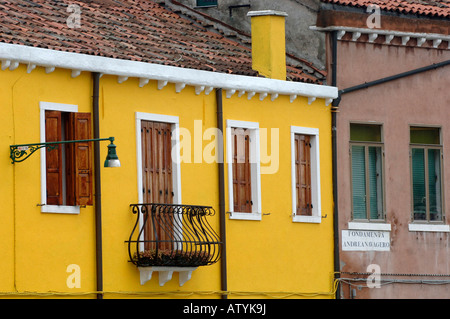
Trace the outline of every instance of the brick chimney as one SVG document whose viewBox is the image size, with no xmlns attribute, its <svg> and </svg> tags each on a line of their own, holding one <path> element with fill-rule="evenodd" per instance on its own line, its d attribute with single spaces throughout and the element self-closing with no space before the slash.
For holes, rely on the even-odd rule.
<svg viewBox="0 0 450 319">
<path fill-rule="evenodd" d="M 251 17 L 252 54 L 252 68 L 262 76 L 274 79 L 286 80 L 286 64 L 285 31 L 285 18 L 287 14 L 283 12 L 270 10 L 264 10 L 262 11 L 249 11 L 247 16 Z"/>
</svg>

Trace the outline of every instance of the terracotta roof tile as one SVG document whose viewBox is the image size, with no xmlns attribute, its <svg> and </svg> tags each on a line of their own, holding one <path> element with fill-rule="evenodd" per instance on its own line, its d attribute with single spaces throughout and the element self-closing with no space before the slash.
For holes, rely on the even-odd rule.
<svg viewBox="0 0 450 319">
<path fill-rule="evenodd" d="M 320 0 L 325 3 L 330 3 L 347 6 L 367 8 L 370 5 L 379 5 L 381 10 L 396 12 L 407 14 L 415 14 L 423 16 L 447 18 L 450 17 L 450 0 L 444 0 L 439 1 L 431 0 Z"/>
<path fill-rule="evenodd" d="M 35 0 L 31 1 L 21 0 L 0 1 L 0 42 L 4 42 L 71 52 L 153 63 L 218 72 L 257 76 L 251 65 L 251 49 L 244 43 L 236 39 L 229 39 L 222 35 L 208 30 L 205 27 L 151 1 L 133 0 Z M 288 78 L 293 81 L 321 83 L 322 78 L 310 74 L 300 66 L 288 66 Z M 72 13 L 67 11 L 70 4 L 79 5 L 81 12 L 81 28 L 69 28 L 66 22 Z"/>
</svg>

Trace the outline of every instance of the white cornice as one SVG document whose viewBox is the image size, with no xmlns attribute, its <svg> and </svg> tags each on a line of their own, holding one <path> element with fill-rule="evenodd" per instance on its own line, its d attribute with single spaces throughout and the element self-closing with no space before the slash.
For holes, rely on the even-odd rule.
<svg viewBox="0 0 450 319">
<path fill-rule="evenodd" d="M 433 41 L 433 47 L 437 48 L 442 41 L 446 41 L 448 45 L 447 49 L 450 49 L 450 35 L 439 34 L 431 33 L 422 33 L 406 32 L 390 30 L 386 30 L 374 28 L 373 29 L 365 28 L 360 28 L 340 26 L 319 27 L 315 26 L 311 26 L 310 29 L 317 31 L 327 32 L 334 31 L 338 31 L 338 39 L 340 40 L 347 33 L 352 33 L 352 40 L 355 41 L 359 38 L 361 34 L 369 34 L 369 42 L 373 42 L 377 36 L 381 35 L 386 36 L 385 44 L 389 44 L 394 37 L 400 37 L 402 40 L 402 45 L 406 45 L 410 39 L 415 38 L 417 39 L 417 46 L 421 46 L 425 41 L 429 40 Z"/>
<path fill-rule="evenodd" d="M 73 71 L 72 76 L 77 76 L 84 71 L 118 76 L 118 81 L 122 83 L 129 78 L 138 78 L 141 87 L 147 84 L 149 80 L 158 80 L 158 88 L 162 89 L 168 83 L 176 83 L 176 92 L 180 92 L 186 85 L 195 87 L 196 94 L 200 94 L 203 90 L 207 95 L 214 88 L 221 88 L 228 92 L 227 97 L 232 97 L 231 92 L 239 92 L 239 96 L 246 92 L 249 97 L 258 93 L 266 96 L 287 95 L 291 97 L 291 102 L 298 96 L 325 99 L 327 105 L 338 96 L 338 88 L 329 86 L 248 76 L 228 74 L 148 63 L 81 54 L 13 44 L 0 43 L 0 58 L 3 69 L 20 64 L 26 64 L 30 73 L 36 66 L 45 67 L 49 73 L 56 68 L 68 69 Z"/>
</svg>

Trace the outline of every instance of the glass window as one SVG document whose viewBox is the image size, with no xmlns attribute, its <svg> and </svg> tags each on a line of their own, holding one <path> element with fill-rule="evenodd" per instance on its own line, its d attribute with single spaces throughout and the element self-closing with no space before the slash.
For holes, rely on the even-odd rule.
<svg viewBox="0 0 450 319">
<path fill-rule="evenodd" d="M 423 128 L 411 127 L 410 133 L 411 145 L 411 164 L 412 186 L 412 199 L 413 221 L 442 221 L 442 208 L 443 204 L 442 197 L 442 147 L 440 144 L 440 132 L 439 128 Z"/>
<path fill-rule="evenodd" d="M 354 220 L 377 220 L 384 219 L 383 180 L 383 149 L 381 125 L 355 124 L 351 124 L 350 131 L 351 174 L 352 190 L 352 211 Z"/>
</svg>

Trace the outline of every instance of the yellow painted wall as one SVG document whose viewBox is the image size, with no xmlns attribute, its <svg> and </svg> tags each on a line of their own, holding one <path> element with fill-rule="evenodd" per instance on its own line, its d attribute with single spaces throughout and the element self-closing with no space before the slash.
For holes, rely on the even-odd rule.
<svg viewBox="0 0 450 319">
<path fill-rule="evenodd" d="M 235 95 L 228 99 L 224 95 L 224 119 L 259 122 L 260 128 L 279 128 L 280 142 L 280 164 L 277 174 L 261 175 L 262 212 L 271 214 L 263 216 L 261 221 L 230 220 L 227 215 L 228 290 L 233 291 L 262 292 L 330 292 L 333 264 L 331 144 L 331 112 L 321 99 L 308 106 L 307 98 L 299 98 L 292 103 L 284 95 L 272 102 L 269 97 L 262 101 L 256 96 L 251 99 Z M 8 145 L 39 142 L 39 101 L 43 101 L 78 105 L 80 112 L 92 112 L 92 76 L 86 72 L 73 79 L 70 71 L 58 69 L 48 75 L 40 66 L 28 74 L 24 65 L 15 70 L 0 71 L 0 168 L 2 178 L 0 196 L 0 234 L 0 292 L 38 292 L 57 291 L 77 294 L 95 291 L 95 215 L 93 206 L 82 208 L 80 215 L 69 215 L 42 213 L 37 205 L 40 201 L 40 153 L 35 154 L 22 163 L 10 164 Z M 100 137 L 114 136 L 121 167 L 112 169 L 101 168 L 102 186 L 103 253 L 104 291 L 110 292 L 201 291 L 220 291 L 220 263 L 198 268 L 182 288 L 178 286 L 178 273 L 163 287 L 159 287 L 157 274 L 145 285 L 139 284 L 139 271 L 129 262 L 126 241 L 136 220 L 128 205 L 138 203 L 135 112 L 142 112 L 178 116 L 180 127 L 189 129 L 194 137 L 194 120 L 201 120 L 203 131 L 216 125 L 216 110 L 215 93 L 196 95 L 193 87 L 187 87 L 177 94 L 172 83 L 159 91 L 155 80 L 140 89 L 138 79 L 131 78 L 120 85 L 116 77 L 105 75 L 100 79 Z M 292 223 L 291 190 L 290 125 L 320 128 L 320 142 L 322 215 L 328 214 L 321 224 Z M 218 182 L 217 164 L 195 163 L 181 163 L 182 204 L 212 205 L 217 214 L 209 220 L 219 233 Z M 73 264 L 80 265 L 81 288 L 69 288 L 67 266 Z M 106 158 L 106 142 L 102 143 L 100 159 Z M 211 294 L 206 297 L 218 298 L 220 294 Z M 117 295 L 106 293 L 105 298 Z M 204 147 L 210 141 L 202 141 Z M 192 161 L 195 152 L 192 145 Z M 192 295 L 197 298 L 205 295 Z"/>
</svg>

